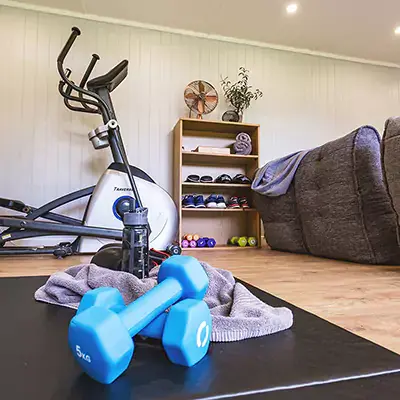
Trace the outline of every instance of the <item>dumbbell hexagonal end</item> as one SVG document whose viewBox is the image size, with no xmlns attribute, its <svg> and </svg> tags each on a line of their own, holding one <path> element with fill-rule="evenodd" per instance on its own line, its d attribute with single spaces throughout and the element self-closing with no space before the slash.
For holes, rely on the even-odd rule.
<svg viewBox="0 0 400 400">
<path fill-rule="evenodd" d="M 169 359 L 173 363 L 189 367 L 193 366 L 201 360 L 206 354 L 208 350 L 211 336 L 212 323 L 210 311 L 206 303 L 203 301 L 191 299 L 186 299 L 172 306 L 168 314 L 165 325 L 162 340 L 164 348 Z"/>
<path fill-rule="evenodd" d="M 77 313 L 78 314 L 94 306 L 105 308 L 117 313 L 121 311 L 125 308 L 125 304 L 122 296 L 118 289 L 110 287 L 99 287 L 101 288 L 94 289 L 87 292 L 83 297 L 78 308 Z"/>
<path fill-rule="evenodd" d="M 108 384 L 112 382 L 126 370 L 132 358 L 134 347 L 132 339 L 129 334 L 128 330 L 124 327 L 119 317 L 113 312 L 104 308 L 93 306 L 78 314 L 71 320 L 68 333 L 69 345 L 75 358 L 86 373 L 94 379 L 102 383 Z"/>
<path fill-rule="evenodd" d="M 161 265 L 158 275 L 158 281 L 159 283 L 168 278 L 173 278 L 179 281 L 183 289 L 182 299 L 188 298 L 193 299 L 203 299 L 208 288 L 209 280 L 207 275 L 204 269 L 196 258 L 189 256 L 175 255 L 165 260 Z"/>
</svg>

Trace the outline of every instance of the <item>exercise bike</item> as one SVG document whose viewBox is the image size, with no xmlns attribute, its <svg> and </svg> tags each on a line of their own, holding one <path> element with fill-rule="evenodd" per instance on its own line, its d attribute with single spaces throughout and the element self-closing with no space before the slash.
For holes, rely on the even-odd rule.
<svg viewBox="0 0 400 400">
<path fill-rule="evenodd" d="M 0 235 L 0 255 L 43 254 L 54 254 L 57 258 L 79 253 L 95 253 L 103 245 L 122 240 L 123 216 L 133 202 L 138 207 L 146 207 L 149 211 L 148 217 L 150 233 L 150 247 L 161 250 L 166 249 L 176 238 L 178 227 L 178 214 L 174 202 L 166 191 L 156 184 L 150 176 L 140 169 L 129 164 L 110 94 L 114 90 L 121 84 L 128 74 L 128 61 L 124 60 L 104 75 L 88 80 L 100 56 L 94 53 L 78 87 L 70 78 L 72 70 L 64 68 L 64 61 L 76 39 L 82 33 L 75 27 L 57 59 L 57 67 L 61 79 L 58 87 L 59 93 L 63 96 L 66 107 L 73 111 L 101 115 L 104 124 L 90 132 L 88 136 L 95 150 L 110 148 L 113 161 L 103 174 L 96 185 L 66 195 L 37 208 L 16 200 L 0 198 L 0 207 L 23 213 L 23 217 L 0 216 L 0 227 L 7 227 Z M 34 247 L 6 246 L 9 242 L 21 239 L 54 235 L 78 236 L 73 242 L 63 242 L 53 246 Z M 53 211 L 59 207 L 85 197 L 89 197 L 82 221 Z"/>
</svg>

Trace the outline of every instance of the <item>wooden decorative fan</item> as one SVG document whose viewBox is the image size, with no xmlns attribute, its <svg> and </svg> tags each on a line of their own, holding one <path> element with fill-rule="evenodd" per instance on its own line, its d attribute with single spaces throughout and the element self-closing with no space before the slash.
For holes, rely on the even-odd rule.
<svg viewBox="0 0 400 400">
<path fill-rule="evenodd" d="M 214 87 L 209 83 L 205 81 L 200 80 L 196 80 L 188 84 L 184 92 L 184 98 L 187 105 L 190 110 L 189 118 L 191 117 L 191 113 L 194 112 L 198 119 L 202 119 L 202 115 L 210 113 L 215 109 L 218 103 L 218 94 Z"/>
</svg>

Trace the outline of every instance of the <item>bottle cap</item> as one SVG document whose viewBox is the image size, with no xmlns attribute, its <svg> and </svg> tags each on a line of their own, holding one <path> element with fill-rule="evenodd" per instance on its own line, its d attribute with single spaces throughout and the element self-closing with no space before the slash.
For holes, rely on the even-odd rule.
<svg viewBox="0 0 400 400">
<path fill-rule="evenodd" d="M 147 225 L 148 223 L 148 209 L 146 208 L 136 208 L 134 211 L 128 212 L 124 214 L 124 220 L 123 218 L 124 225 L 130 226 L 139 225 Z"/>
</svg>

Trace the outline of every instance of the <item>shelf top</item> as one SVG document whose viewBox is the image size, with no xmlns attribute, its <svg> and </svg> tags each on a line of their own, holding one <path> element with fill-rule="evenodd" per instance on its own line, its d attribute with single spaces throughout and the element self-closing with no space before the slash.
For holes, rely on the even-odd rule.
<svg viewBox="0 0 400 400">
<path fill-rule="evenodd" d="M 183 130 L 206 131 L 213 131 L 233 133 L 242 131 L 246 132 L 250 131 L 250 132 L 254 131 L 260 127 L 260 125 L 256 124 L 241 123 L 220 121 L 205 120 L 197 119 L 185 118 L 181 118 L 178 123 L 182 122 L 183 126 Z"/>
<path fill-rule="evenodd" d="M 196 162 L 218 164 L 244 164 L 253 163 L 254 161 L 258 161 L 258 155 L 248 155 L 226 154 L 214 154 L 194 152 L 186 151 L 182 151 L 182 160 L 188 162 Z"/>
<path fill-rule="evenodd" d="M 227 184 L 223 183 L 217 183 L 213 182 L 209 183 L 204 183 L 186 182 L 182 182 L 182 186 L 195 187 L 202 187 L 206 188 L 209 187 L 230 188 L 250 188 L 252 184 L 237 184 L 231 183 Z"/>
<path fill-rule="evenodd" d="M 210 156 L 219 158 L 219 157 L 223 158 L 226 157 L 234 159 L 258 159 L 258 155 L 249 155 L 229 154 L 220 154 L 206 153 L 190 151 L 182 151 L 183 156 L 184 155 L 193 155 L 196 157 Z"/>
</svg>

